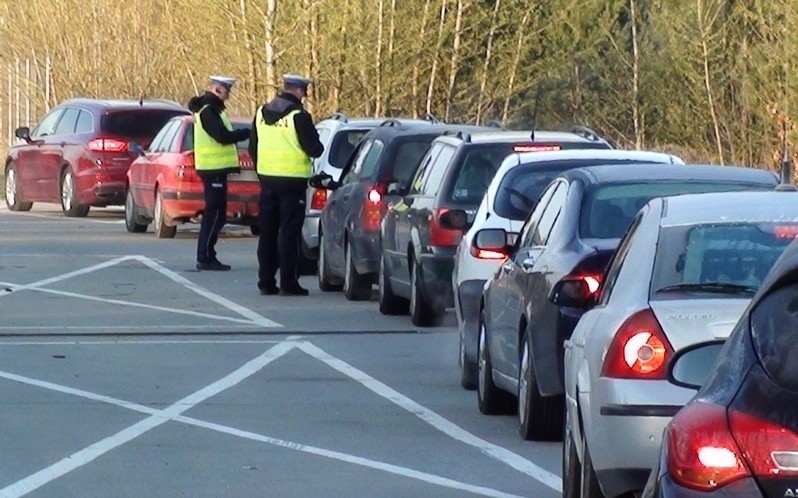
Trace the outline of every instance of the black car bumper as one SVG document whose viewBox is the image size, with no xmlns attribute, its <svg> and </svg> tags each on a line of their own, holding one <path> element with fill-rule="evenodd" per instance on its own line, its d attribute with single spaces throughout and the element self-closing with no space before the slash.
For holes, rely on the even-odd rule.
<svg viewBox="0 0 798 498">
<path fill-rule="evenodd" d="M 422 254 L 419 259 L 419 263 L 421 270 L 419 274 L 422 292 L 427 301 L 434 307 L 438 309 L 443 309 L 450 308 L 454 306 L 452 283 L 452 276 L 454 269 L 454 254 Z"/>
<path fill-rule="evenodd" d="M 379 232 L 352 232 L 349 236 L 349 242 L 352 253 L 354 266 L 359 275 L 371 275 L 375 276 L 379 270 L 380 252 L 380 236 Z"/>
</svg>

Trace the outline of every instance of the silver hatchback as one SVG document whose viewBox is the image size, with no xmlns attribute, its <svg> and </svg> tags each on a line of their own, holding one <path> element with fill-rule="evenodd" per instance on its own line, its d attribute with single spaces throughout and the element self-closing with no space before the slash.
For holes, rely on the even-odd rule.
<svg viewBox="0 0 798 498">
<path fill-rule="evenodd" d="M 789 243 L 798 235 L 798 193 L 772 191 L 693 194 L 653 199 L 638 212 L 608 268 L 597 304 L 581 318 L 565 348 L 566 413 L 563 464 L 563 488 L 566 496 L 618 495 L 642 490 L 656 460 L 664 428 L 675 413 L 695 395 L 695 391 L 673 385 L 666 379 L 667 363 L 676 351 L 703 341 L 727 338 L 767 273 Z"/>
</svg>

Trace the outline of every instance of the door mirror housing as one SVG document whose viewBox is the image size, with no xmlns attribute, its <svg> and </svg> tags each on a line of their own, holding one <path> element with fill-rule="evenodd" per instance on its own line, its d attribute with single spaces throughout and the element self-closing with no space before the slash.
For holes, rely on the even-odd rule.
<svg viewBox="0 0 798 498">
<path fill-rule="evenodd" d="M 463 210 L 455 209 L 447 211 L 440 215 L 439 221 L 441 228 L 455 230 L 461 230 L 465 231 L 469 225 L 467 213 Z"/>
<path fill-rule="evenodd" d="M 30 134 L 30 130 L 29 127 L 20 127 L 15 130 L 15 137 L 26 141 L 27 142 L 31 142 Z"/>
<path fill-rule="evenodd" d="M 491 251 L 501 251 L 508 252 L 513 243 L 511 241 L 512 235 L 503 229 L 483 229 L 476 232 L 473 244 L 477 249 Z"/>
<path fill-rule="evenodd" d="M 598 277 L 590 275 L 583 276 L 572 276 L 566 277 L 556 283 L 552 289 L 549 300 L 557 306 L 576 308 L 588 308 L 594 304 L 600 290 L 601 282 Z"/>
<path fill-rule="evenodd" d="M 698 390 L 706 383 L 713 371 L 720 351 L 725 343 L 725 340 L 703 342 L 678 351 L 671 360 L 668 369 L 669 381 L 681 387 Z"/>
<path fill-rule="evenodd" d="M 131 153 L 137 156 L 144 156 L 145 154 L 143 147 L 136 142 L 131 142 L 128 144 L 128 148 Z"/>
<path fill-rule="evenodd" d="M 394 179 L 390 179 L 387 183 L 386 191 L 386 195 L 401 196 L 407 195 L 408 191 L 407 187 L 401 181 Z"/>
</svg>

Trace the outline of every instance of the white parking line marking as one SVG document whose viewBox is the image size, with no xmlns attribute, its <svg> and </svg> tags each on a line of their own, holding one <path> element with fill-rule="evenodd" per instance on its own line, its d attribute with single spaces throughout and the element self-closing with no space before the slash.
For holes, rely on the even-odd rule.
<svg viewBox="0 0 798 498">
<path fill-rule="evenodd" d="M 173 325 L 157 325 L 145 326 L 141 325 L 133 326 L 105 325 L 99 325 L 69 326 L 65 325 L 59 326 L 0 326 L 0 331 L 35 331 L 40 330 L 44 331 L 53 330 L 73 331 L 90 330 L 136 331 L 173 332 L 177 333 L 187 330 L 219 330 L 219 325 L 187 325 L 175 324 Z M 261 326 L 247 322 L 237 326 L 243 329 L 259 329 Z"/>
<path fill-rule="evenodd" d="M 161 345 L 172 344 L 176 345 L 189 344 L 205 345 L 228 344 L 276 344 L 285 341 L 281 340 L 221 340 L 217 339 L 209 340 L 189 340 L 185 339 L 169 340 L 133 340 L 116 339 L 112 340 L 82 340 L 64 341 L 60 340 L 46 341 L 6 341 L 0 340 L 0 346 L 41 346 L 88 345 Z"/>
<path fill-rule="evenodd" d="M 180 400 L 166 408 L 123 430 L 75 453 L 46 468 L 8 486 L 0 491 L 0 498 L 22 496 L 72 471 L 89 463 L 106 453 L 128 442 L 173 419 L 202 402 L 236 385 L 259 371 L 268 364 L 284 355 L 296 347 L 295 343 L 281 342 L 228 375 Z"/>
<path fill-rule="evenodd" d="M 88 218 L 69 218 L 62 215 L 44 215 L 44 214 L 13 212 L 13 215 L 21 217 L 29 217 L 62 221 L 81 222 L 86 222 L 104 224 L 120 224 L 125 223 L 125 219 L 119 220 L 104 220 Z"/>
<path fill-rule="evenodd" d="M 264 317 L 259 314 L 224 297 L 204 289 L 191 281 L 167 268 L 144 256 L 137 256 L 134 258 L 170 279 L 182 285 L 200 295 L 243 316 L 247 318 L 252 322 L 263 327 L 272 328 L 280 328 L 284 326 Z"/>
<path fill-rule="evenodd" d="M 113 259 L 102 263 L 52 277 L 24 285 L 19 285 L 15 290 L 15 292 L 41 287 L 68 279 L 74 277 L 86 274 L 113 266 L 123 262 L 134 259 L 134 256 L 125 256 Z M 0 298 L 6 295 L 11 295 L 8 293 L 0 294 Z"/>
<path fill-rule="evenodd" d="M 223 316 L 212 314 L 186 310 L 177 309 L 128 301 L 98 297 L 71 292 L 40 288 L 32 288 L 28 290 L 56 295 L 112 304 L 149 309 L 152 310 L 199 317 L 245 324 L 252 324 L 251 320 Z M 10 283 L 0 282 L 0 285 L 5 285 L 16 291 L 19 286 Z"/>
<path fill-rule="evenodd" d="M 194 418 L 179 415 L 171 418 L 173 421 L 226 434 L 245 439 L 264 443 L 284 448 L 378 470 L 440 486 L 463 491 L 482 496 L 497 498 L 523 498 L 523 497 L 480 486 L 472 485 L 440 476 L 353 455 L 288 441 L 234 428 L 219 424 L 202 421 Z M 90 392 L 5 372 L 0 372 L 0 377 L 21 383 L 117 406 L 123 408 L 153 416 L 161 415 L 162 411 L 135 403 Z M 0 496 L 7 496 L 2 491 Z"/>
<path fill-rule="evenodd" d="M 368 389 L 418 417 L 422 420 L 441 432 L 461 442 L 476 448 L 490 457 L 511 467 L 529 476 L 557 492 L 562 492 L 561 478 L 517 454 L 497 445 L 484 440 L 472 434 L 434 412 L 407 397 L 362 371 L 331 355 L 309 342 L 298 343 L 298 348 L 358 382 Z"/>
</svg>

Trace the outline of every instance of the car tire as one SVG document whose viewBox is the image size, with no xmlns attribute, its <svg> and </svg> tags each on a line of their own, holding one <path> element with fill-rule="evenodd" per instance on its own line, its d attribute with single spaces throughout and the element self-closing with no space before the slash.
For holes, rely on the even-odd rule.
<svg viewBox="0 0 798 498">
<path fill-rule="evenodd" d="M 604 495 L 600 487 L 595 470 L 593 466 L 592 461 L 587 443 L 583 434 L 582 441 L 582 457 L 580 483 L 580 496 L 583 498 L 604 498 Z"/>
<path fill-rule="evenodd" d="M 459 336 L 459 355 L 460 377 L 460 386 L 467 390 L 476 390 L 478 386 L 478 367 L 477 363 L 468 359 L 465 353 L 465 343 L 461 333 Z"/>
<path fill-rule="evenodd" d="M 488 415 L 495 415 L 511 413 L 513 406 L 513 399 L 510 394 L 498 388 L 494 383 L 492 377 L 492 366 L 486 334 L 487 334 L 484 324 L 484 314 L 481 314 L 479 327 L 478 352 L 479 357 L 478 366 L 478 379 L 477 398 L 479 411 L 483 414 Z"/>
<path fill-rule="evenodd" d="M 253 224 L 249 225 L 251 235 L 257 237 L 259 237 L 261 232 L 260 227 L 256 224 Z"/>
<path fill-rule="evenodd" d="M 154 230 L 156 237 L 160 239 L 169 238 L 174 238 L 176 234 L 177 228 L 176 226 L 170 226 L 167 224 L 166 215 L 164 210 L 162 193 L 156 189 L 154 215 Z"/>
<path fill-rule="evenodd" d="M 524 334 L 521 347 L 522 354 L 520 362 L 518 385 L 518 403 L 519 433 L 523 439 L 539 441 L 555 441 L 562 436 L 563 408 L 564 401 L 563 396 L 553 396 L 545 397 L 540 394 L 534 367 L 534 359 L 528 332 Z"/>
<path fill-rule="evenodd" d="M 409 300 L 395 295 L 392 290 L 385 263 L 385 257 L 381 253 L 380 262 L 380 266 L 378 278 L 379 282 L 379 311 L 384 315 L 402 315 L 409 313 Z"/>
<path fill-rule="evenodd" d="M 442 324 L 444 316 L 443 310 L 439 310 L 429 303 L 427 301 L 422 290 L 421 285 L 419 266 L 417 262 L 412 265 L 411 272 L 411 288 L 410 309 L 411 321 L 414 325 L 423 327 L 438 326 Z"/>
<path fill-rule="evenodd" d="M 298 259 L 298 267 L 299 275 L 304 276 L 314 275 L 317 270 L 317 262 L 307 257 L 304 249 L 300 248 Z"/>
<path fill-rule="evenodd" d="M 62 173 L 60 181 L 61 200 L 62 210 L 65 216 L 70 217 L 86 217 L 90 209 L 90 205 L 82 205 L 77 202 L 77 196 L 74 175 L 70 168 L 65 168 Z"/>
<path fill-rule="evenodd" d="M 568 409 L 565 412 L 565 420 L 563 424 L 563 438 L 564 444 L 563 448 L 562 471 L 562 480 L 563 498 L 581 498 L 581 468 L 576 449 L 576 445 L 573 439 L 573 435 L 569 418 Z"/>
<path fill-rule="evenodd" d="M 329 275 L 329 272 L 324 244 L 323 236 L 320 232 L 319 239 L 319 258 L 317 262 L 318 268 L 317 272 L 319 285 L 320 290 L 324 292 L 333 292 L 342 290 L 342 285 L 333 277 Z"/>
<path fill-rule="evenodd" d="M 21 190 L 19 184 L 15 163 L 10 163 L 6 169 L 4 179 L 4 188 L 6 205 L 10 211 L 20 212 L 32 210 L 33 202 L 22 202 Z"/>
<path fill-rule="evenodd" d="M 345 244 L 345 269 L 344 284 L 343 288 L 345 297 L 351 301 L 364 301 L 371 299 L 372 289 L 372 285 L 371 280 L 368 276 L 360 275 L 357 271 L 354 264 L 351 248 L 347 240 Z"/>
<path fill-rule="evenodd" d="M 138 208 L 133 197 L 132 193 L 129 188 L 126 193 L 125 206 L 125 223 L 127 231 L 131 233 L 142 233 L 146 232 L 148 225 L 147 223 L 142 223 L 142 219 L 138 212 Z"/>
</svg>

